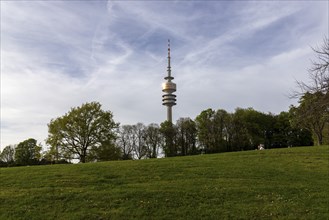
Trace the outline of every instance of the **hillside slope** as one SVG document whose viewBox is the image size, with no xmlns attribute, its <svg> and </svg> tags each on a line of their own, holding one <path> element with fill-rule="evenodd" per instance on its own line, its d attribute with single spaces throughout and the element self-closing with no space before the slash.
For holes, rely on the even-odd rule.
<svg viewBox="0 0 329 220">
<path fill-rule="evenodd" d="M 82 164 L 0 168 L 0 219 L 179 219 L 329 219 L 329 193 L 329 146 L 309 147 L 228 153 L 136 161 L 123 161 Z"/>
</svg>

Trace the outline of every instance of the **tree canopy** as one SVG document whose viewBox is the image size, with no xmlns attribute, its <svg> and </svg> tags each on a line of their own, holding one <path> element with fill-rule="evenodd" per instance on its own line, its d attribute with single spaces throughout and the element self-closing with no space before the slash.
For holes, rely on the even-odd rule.
<svg viewBox="0 0 329 220">
<path fill-rule="evenodd" d="M 108 145 L 114 142 L 116 138 L 115 130 L 119 125 L 113 121 L 113 115 L 111 111 L 105 111 L 101 109 L 101 104 L 97 102 L 92 102 L 90 103 L 86 103 L 79 107 L 72 108 L 69 112 L 62 116 L 52 120 L 48 125 L 48 130 L 49 134 L 47 139 L 47 143 L 57 148 L 63 154 L 68 153 L 81 161 L 79 162 L 85 163 L 88 155 L 93 151 L 105 145 Z"/>
<path fill-rule="evenodd" d="M 15 150 L 15 160 L 16 164 L 21 165 L 33 165 L 38 163 L 38 162 L 41 158 L 41 151 L 42 147 L 37 145 L 37 141 L 35 139 L 31 138 L 30 138 L 18 144 Z"/>
<path fill-rule="evenodd" d="M 3 149 L 3 150 L 0 155 L 0 161 L 1 161 L 9 165 L 14 163 L 15 159 L 14 157 L 15 155 L 15 147 L 11 145 L 7 146 Z"/>
</svg>

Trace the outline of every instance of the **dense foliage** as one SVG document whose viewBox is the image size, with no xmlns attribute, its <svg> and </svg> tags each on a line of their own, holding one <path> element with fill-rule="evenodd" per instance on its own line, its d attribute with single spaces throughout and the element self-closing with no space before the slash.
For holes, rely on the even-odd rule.
<svg viewBox="0 0 329 220">
<path fill-rule="evenodd" d="M 76 158 L 81 162 L 115 160 L 124 160 L 180 156 L 251 150 L 257 149 L 261 144 L 265 149 L 298 146 L 313 146 L 312 128 L 306 125 L 312 122 L 311 118 L 305 119 L 305 124 L 299 121 L 307 117 L 300 117 L 299 110 L 294 107 L 288 112 L 282 112 L 278 115 L 260 112 L 250 108 L 246 109 L 238 108 L 233 114 L 221 109 L 217 110 L 209 109 L 203 111 L 193 120 L 189 118 L 179 118 L 175 124 L 165 121 L 160 126 L 154 123 L 147 126 L 141 123 L 134 125 L 124 125 L 120 126 L 112 120 L 112 115 L 108 113 L 106 117 L 101 117 L 95 113 L 95 109 L 91 112 L 74 113 L 77 109 L 81 112 L 81 108 L 90 107 L 88 103 L 79 108 L 73 108 L 69 114 L 51 121 L 49 125 L 49 135 L 47 143 L 51 145 L 49 149 L 41 155 L 41 147 L 36 145 L 36 140 L 32 139 L 24 141 L 16 146 L 7 146 L 0 155 L 2 166 L 58 163 L 69 162 Z M 328 137 L 324 131 L 328 125 L 327 121 L 318 117 L 312 117 L 315 121 L 319 119 L 323 122 L 322 137 L 322 144 L 327 143 Z M 104 113 L 97 104 L 97 112 Z M 77 115 L 72 117 L 72 112 Z"/>
<path fill-rule="evenodd" d="M 113 114 L 109 111 L 103 111 L 101 108 L 101 104 L 96 102 L 83 104 L 81 107 L 73 108 L 65 115 L 56 119 L 52 119 L 48 125 L 49 131 L 49 135 L 47 141 L 56 151 L 69 156 L 69 157 L 78 159 L 84 164 L 87 160 L 91 161 L 98 158 L 98 151 L 103 151 L 108 148 L 115 147 L 113 143 L 116 137 L 114 130 L 118 125 L 113 121 Z M 99 155 L 99 157 L 103 157 L 105 155 Z M 92 154 L 95 157 L 91 157 Z"/>
</svg>

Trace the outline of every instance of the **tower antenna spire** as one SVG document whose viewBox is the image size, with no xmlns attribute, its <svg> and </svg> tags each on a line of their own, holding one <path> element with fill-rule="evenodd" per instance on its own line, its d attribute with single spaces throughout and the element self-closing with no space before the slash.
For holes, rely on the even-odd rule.
<svg viewBox="0 0 329 220">
<path fill-rule="evenodd" d="M 171 72 L 170 59 L 171 59 L 170 54 L 170 39 L 168 39 L 168 68 L 167 66 L 168 77 L 171 77 Z M 171 81 L 171 79 L 168 80 Z"/>
</svg>

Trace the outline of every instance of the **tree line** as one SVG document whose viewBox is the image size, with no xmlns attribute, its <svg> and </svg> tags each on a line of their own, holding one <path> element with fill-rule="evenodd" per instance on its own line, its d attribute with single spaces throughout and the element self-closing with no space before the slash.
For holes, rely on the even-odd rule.
<svg viewBox="0 0 329 220">
<path fill-rule="evenodd" d="M 312 131 L 306 124 L 299 123 L 298 111 L 303 105 L 296 107 L 292 106 L 289 112 L 282 112 L 277 115 L 269 113 L 263 113 L 250 108 L 237 108 L 233 114 L 221 109 L 216 110 L 210 109 L 203 110 L 194 120 L 190 118 L 179 118 L 175 124 L 165 121 L 159 125 L 155 123 L 147 125 L 140 123 L 133 125 L 120 125 L 113 120 L 113 114 L 109 111 L 103 111 L 99 102 L 86 103 L 79 107 L 73 108 L 63 116 L 52 120 L 48 125 L 49 134 L 46 142 L 50 147 L 42 153 L 42 146 L 35 139 L 31 138 L 22 142 L 17 145 L 5 147 L 0 156 L 2 166 L 47 164 L 71 162 L 76 159 L 83 163 L 88 162 L 115 160 L 144 159 L 151 158 L 180 156 L 250 150 L 257 149 L 261 143 L 266 148 L 279 148 L 293 146 L 310 146 L 314 144 L 313 137 L 318 140 L 317 130 Z M 322 143 L 328 143 L 329 137 L 326 133 L 329 129 L 328 121 L 322 131 Z"/>
<path fill-rule="evenodd" d="M 311 81 L 308 83 L 296 81 L 300 91 L 295 91 L 292 97 L 300 99 L 297 106 L 290 106 L 290 110 L 279 114 L 263 113 L 250 108 L 237 108 L 232 114 L 223 109 L 207 109 L 201 112 L 194 120 L 190 118 L 179 118 L 175 124 L 165 121 L 159 125 L 154 123 L 147 125 L 140 123 L 133 125 L 121 125 L 113 120 L 112 111 L 103 111 L 99 102 L 86 103 L 79 107 L 72 108 L 69 112 L 62 116 L 51 120 L 48 126 L 48 136 L 45 143 L 50 147 L 42 153 L 42 146 L 33 138 L 25 140 L 16 145 L 6 146 L 0 154 L 0 166 L 7 166 L 44 164 L 57 163 L 66 163 L 78 160 L 83 163 L 96 161 L 138 159 L 179 156 L 249 150 L 257 149 L 260 144 L 266 148 L 276 148 L 294 146 L 305 146 L 329 144 L 329 40 L 325 37 L 323 47 L 313 49 L 316 55 L 316 60 L 312 62 L 312 66 L 309 70 L 309 77 Z"/>
</svg>

